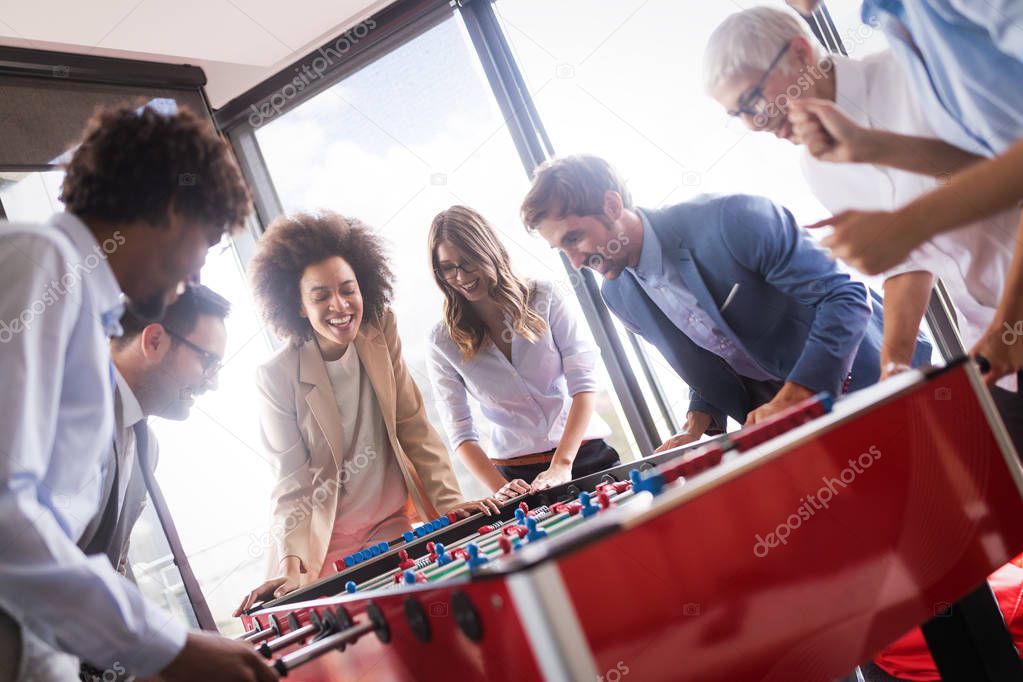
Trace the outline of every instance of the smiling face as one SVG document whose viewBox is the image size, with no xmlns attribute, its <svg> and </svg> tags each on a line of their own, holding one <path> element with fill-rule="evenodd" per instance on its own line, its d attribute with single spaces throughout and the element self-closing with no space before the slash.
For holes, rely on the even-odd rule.
<svg viewBox="0 0 1023 682">
<path fill-rule="evenodd" d="M 742 71 L 720 82 L 711 93 L 712 97 L 729 112 L 743 112 L 738 116 L 748 128 L 755 131 L 769 132 L 779 138 L 798 144 L 794 138 L 791 124 L 788 119 L 789 104 L 795 99 L 806 98 L 834 99 L 829 89 L 830 78 L 834 71 L 820 68 L 817 64 L 817 56 L 808 41 L 801 37 L 792 38 L 789 48 L 772 71 L 756 70 Z M 751 106 L 754 111 L 745 111 Z M 756 96 L 759 87 L 760 98 Z"/>
<path fill-rule="evenodd" d="M 111 347 L 113 361 L 135 394 L 145 415 L 174 420 L 186 420 L 197 396 L 217 388 L 217 374 L 226 349 L 226 326 L 221 316 L 199 313 L 194 328 L 180 339 L 160 323 L 149 324 L 125 345 L 114 343 Z"/>
<path fill-rule="evenodd" d="M 628 267 L 633 266 L 638 262 L 641 243 L 627 235 L 620 221 L 623 211 L 620 194 L 609 190 L 605 195 L 603 215 L 593 216 L 570 215 L 557 217 L 547 217 L 540 220 L 535 228 L 551 247 L 561 250 L 576 269 L 587 267 L 599 273 L 606 279 L 615 279 Z"/>
<path fill-rule="evenodd" d="M 339 256 L 333 256 L 306 267 L 300 280 L 301 307 L 300 315 L 308 319 L 317 339 L 322 355 L 327 359 L 340 357 L 357 335 L 361 325 L 363 310 L 363 299 L 355 273 L 349 263 Z"/>
<path fill-rule="evenodd" d="M 438 272 L 445 284 L 470 302 L 479 302 L 489 298 L 489 292 L 494 283 L 481 266 L 466 255 L 464 251 L 447 241 L 442 241 L 437 245 L 435 260 Z"/>
<path fill-rule="evenodd" d="M 217 373 L 226 349 L 226 328 L 223 319 L 212 315 L 200 315 L 193 330 L 184 338 L 194 347 L 171 338 L 169 351 L 153 373 L 153 379 L 164 399 L 158 411 L 153 412 L 158 416 L 174 420 L 185 420 L 198 395 L 217 388 Z"/>
</svg>

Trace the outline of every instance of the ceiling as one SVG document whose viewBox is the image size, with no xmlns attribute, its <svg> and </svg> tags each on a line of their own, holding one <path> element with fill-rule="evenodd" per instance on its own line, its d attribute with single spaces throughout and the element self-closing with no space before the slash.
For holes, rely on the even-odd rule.
<svg viewBox="0 0 1023 682">
<path fill-rule="evenodd" d="M 50 0 L 46 2 L 26 2 L 22 0 L 0 0 L 0 45 L 201 66 L 208 78 L 207 92 L 215 109 L 391 3 L 395 0 L 183 0 Z"/>
</svg>

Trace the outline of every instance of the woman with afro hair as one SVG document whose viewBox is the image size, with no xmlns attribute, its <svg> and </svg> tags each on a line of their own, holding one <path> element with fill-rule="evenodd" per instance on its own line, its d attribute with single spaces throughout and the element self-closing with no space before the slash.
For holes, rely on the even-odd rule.
<svg viewBox="0 0 1023 682">
<path fill-rule="evenodd" d="M 462 517 L 476 511 L 498 511 L 493 499 L 464 502 L 445 447 L 427 419 L 422 397 L 404 362 L 394 316 L 389 306 L 393 277 L 378 236 L 358 220 L 331 213 L 280 217 L 266 230 L 250 268 L 254 294 L 267 322 L 288 344 L 257 370 L 261 439 L 277 470 L 272 507 L 270 578 L 247 595 L 236 613 L 241 613 L 257 601 L 280 596 L 333 573 L 333 562 L 376 542 L 391 540 L 410 530 L 414 519 L 426 521 L 453 511 Z"/>
</svg>

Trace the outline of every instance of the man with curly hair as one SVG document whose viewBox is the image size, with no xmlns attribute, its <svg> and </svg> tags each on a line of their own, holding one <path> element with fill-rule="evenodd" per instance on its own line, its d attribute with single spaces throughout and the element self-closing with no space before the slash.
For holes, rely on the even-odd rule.
<svg viewBox="0 0 1023 682">
<path fill-rule="evenodd" d="M 43 224 L 5 223 L 0 234 L 0 370 L 9 399 L 0 411 L 0 431 L 5 437 L 0 469 L 0 680 L 64 681 L 78 677 L 78 658 L 100 668 L 139 675 L 160 674 L 163 680 L 273 680 L 277 677 L 249 646 L 208 634 L 187 632 L 175 618 L 145 600 L 135 586 L 116 572 L 104 555 L 87 556 L 75 545 L 97 510 L 114 431 L 113 404 L 114 373 L 107 339 L 121 335 L 120 318 L 126 308 L 142 319 L 156 319 L 175 298 L 181 284 L 197 277 L 209 247 L 242 224 L 251 207 L 248 193 L 227 146 L 206 123 L 188 111 L 166 116 L 149 108 L 97 111 L 67 166 L 61 196 L 66 209 Z"/>
</svg>

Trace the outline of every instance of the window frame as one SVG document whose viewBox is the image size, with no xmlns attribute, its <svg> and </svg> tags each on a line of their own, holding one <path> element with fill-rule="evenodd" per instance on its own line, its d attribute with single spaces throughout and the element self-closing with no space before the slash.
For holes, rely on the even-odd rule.
<svg viewBox="0 0 1023 682">
<path fill-rule="evenodd" d="M 494 11 L 493 0 L 409 0 L 397 2 L 370 18 L 376 23 L 366 38 L 354 44 L 337 63 L 331 65 L 315 82 L 275 109 L 275 118 L 297 107 L 367 65 L 460 12 L 495 99 L 501 111 L 528 178 L 537 165 L 555 154 Z M 585 270 L 572 279 L 585 319 L 602 353 L 602 357 L 639 453 L 651 453 L 669 434 L 661 434 L 642 393 L 642 389 L 592 273 Z M 255 229 L 259 235 L 272 220 L 284 212 L 256 139 L 249 113 L 268 103 L 275 92 L 292 82 L 293 74 L 337 41 L 337 37 L 233 100 L 215 113 L 216 121 L 233 145 L 244 175 L 253 192 L 258 223 Z M 662 414 L 672 415 L 659 384 L 649 386 Z M 643 376 L 654 376 L 644 352 L 636 354 Z M 570 274 L 576 273 L 563 255 L 562 263 Z M 677 426 L 673 418 L 667 422 L 672 430 Z"/>
</svg>

